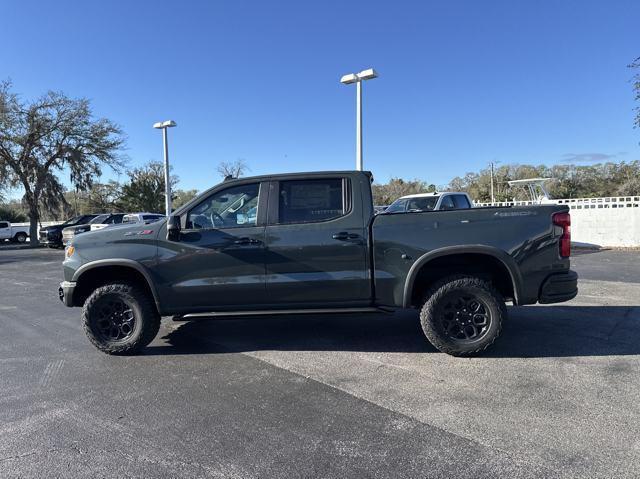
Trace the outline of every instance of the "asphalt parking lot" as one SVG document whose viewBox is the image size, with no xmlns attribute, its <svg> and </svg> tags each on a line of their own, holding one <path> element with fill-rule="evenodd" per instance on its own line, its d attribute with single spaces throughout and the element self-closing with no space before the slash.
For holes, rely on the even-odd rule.
<svg viewBox="0 0 640 479">
<path fill-rule="evenodd" d="M 140 357 L 110 357 L 95 350 L 85 338 L 79 322 L 80 310 L 66 308 L 57 300 L 57 285 L 61 278 L 61 250 L 1 250 L 0 257 L 0 477 L 8 477 L 418 477 L 639 477 L 640 467 L 640 251 L 581 252 L 572 261 L 581 278 L 579 297 L 558 306 L 510 307 L 510 319 L 494 348 L 481 358 L 456 359 L 435 351 L 422 336 L 416 315 L 280 317 L 175 323 L 166 319 L 157 338 Z"/>
</svg>

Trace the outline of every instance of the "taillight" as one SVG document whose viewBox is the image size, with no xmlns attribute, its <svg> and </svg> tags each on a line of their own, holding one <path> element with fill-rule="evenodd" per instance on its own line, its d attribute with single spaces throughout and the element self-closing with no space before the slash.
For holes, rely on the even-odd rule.
<svg viewBox="0 0 640 479">
<path fill-rule="evenodd" d="M 569 257 L 571 249 L 571 221 L 569 212 L 560 212 L 552 215 L 553 224 L 562 228 L 562 236 L 560 237 L 559 248 L 559 252 L 561 257 Z"/>
</svg>

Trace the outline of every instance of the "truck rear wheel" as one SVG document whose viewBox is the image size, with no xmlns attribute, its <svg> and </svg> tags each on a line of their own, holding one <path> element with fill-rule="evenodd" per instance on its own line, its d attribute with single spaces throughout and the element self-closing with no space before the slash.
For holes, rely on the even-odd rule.
<svg viewBox="0 0 640 479">
<path fill-rule="evenodd" d="M 430 342 L 440 351 L 455 356 L 468 356 L 476 354 L 488 348 L 500 334 L 503 320 L 506 316 L 506 308 L 502 296 L 489 282 L 476 277 L 466 276 L 453 276 L 442 280 L 431 288 L 421 309 L 420 318 L 423 331 Z"/>
<path fill-rule="evenodd" d="M 18 232 L 14 237 L 14 240 L 18 243 L 25 243 L 27 239 L 27 237 L 26 233 L 22 232 Z"/>
<path fill-rule="evenodd" d="M 134 354 L 149 344 L 157 334 L 160 324 L 160 317 L 150 295 L 137 286 L 129 283 L 112 283 L 96 288 L 85 302 L 82 315 L 83 327 L 90 341 L 100 350 L 108 354 Z"/>
</svg>

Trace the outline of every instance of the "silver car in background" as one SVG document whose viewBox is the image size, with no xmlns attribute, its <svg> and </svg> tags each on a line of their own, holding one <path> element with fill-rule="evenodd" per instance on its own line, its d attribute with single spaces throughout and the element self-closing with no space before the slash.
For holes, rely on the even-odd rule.
<svg viewBox="0 0 640 479">
<path fill-rule="evenodd" d="M 434 192 L 432 193 L 422 193 L 404 196 L 396 200 L 381 213 L 386 214 L 391 214 L 409 212 L 448 210 L 473 208 L 473 203 L 470 197 L 464 192 Z"/>
</svg>

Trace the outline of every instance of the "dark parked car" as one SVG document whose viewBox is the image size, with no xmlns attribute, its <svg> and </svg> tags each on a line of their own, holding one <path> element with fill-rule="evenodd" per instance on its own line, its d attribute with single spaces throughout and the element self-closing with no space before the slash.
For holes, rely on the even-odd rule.
<svg viewBox="0 0 640 479">
<path fill-rule="evenodd" d="M 62 230 L 67 227 L 82 225 L 87 223 L 99 215 L 95 214 L 89 214 L 87 215 L 82 215 L 74 217 L 61 224 L 41 228 L 39 231 L 38 237 L 41 244 L 47 245 L 51 247 L 63 247 L 62 238 Z"/>
<path fill-rule="evenodd" d="M 435 347 L 452 355 L 470 355 L 484 350 L 498 338 L 506 313 L 505 300 L 518 305 L 567 301 L 577 295 L 577 275 L 570 270 L 570 219 L 567 205 L 445 210 L 374 215 L 369 172 L 326 172 L 256 177 L 227 181 L 205 192 L 167 218 L 151 224 L 138 224 L 82 234 L 67 249 L 60 298 L 68 306 L 82 306 L 83 327 L 94 346 L 107 353 L 133 353 L 151 342 L 158 331 L 161 315 L 183 320 L 234 315 L 299 314 L 314 312 L 389 312 L 402 308 L 417 308 L 425 335 Z"/>
</svg>

